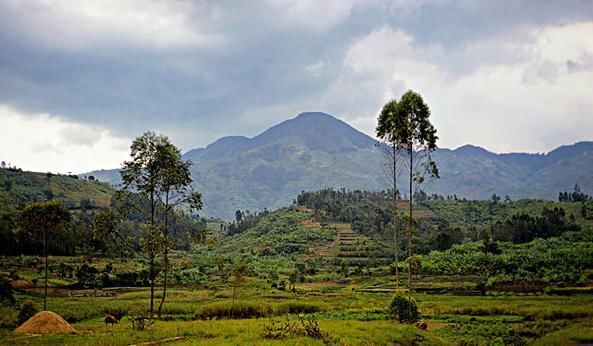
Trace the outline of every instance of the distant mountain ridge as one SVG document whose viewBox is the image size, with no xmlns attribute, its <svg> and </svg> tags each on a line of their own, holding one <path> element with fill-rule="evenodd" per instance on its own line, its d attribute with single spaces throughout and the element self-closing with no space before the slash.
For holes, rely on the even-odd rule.
<svg viewBox="0 0 593 346">
<path fill-rule="evenodd" d="M 271 209 L 290 204 L 295 196 L 302 190 L 315 190 L 326 187 L 378 190 L 389 188 L 389 184 L 382 168 L 383 156 L 374 139 L 326 113 L 307 112 L 274 126 L 252 138 L 237 136 L 224 137 L 203 148 L 193 149 L 184 154 L 183 158 L 193 160 L 192 172 L 195 188 L 204 194 L 205 214 L 230 219 L 236 209 L 253 210 Z M 456 149 L 439 149 L 434 153 L 442 178 L 431 182 L 424 187 L 424 191 L 473 199 L 486 199 L 495 193 L 502 196 L 509 195 L 512 199 L 525 198 L 556 199 L 559 191 L 570 190 L 577 182 L 585 193 L 593 194 L 593 142 L 582 142 L 560 147 L 546 154 L 513 153 L 497 154 L 473 145 L 465 145 Z M 101 180 L 118 183 L 119 175 L 117 170 L 105 170 L 88 173 Z M 408 182 L 403 175 L 400 180 L 402 188 Z"/>
<path fill-rule="evenodd" d="M 375 143 L 374 139 L 356 130 L 344 122 L 325 113 L 315 112 L 300 113 L 296 118 L 290 119 L 272 127 L 260 134 L 252 138 L 240 136 L 230 136 L 221 138 L 204 148 L 190 150 L 183 156 L 187 159 L 205 161 L 218 159 L 226 155 L 231 155 L 249 151 L 251 149 L 268 145 L 275 142 L 301 146 L 310 150 L 320 150 L 330 153 L 342 152 L 373 147 Z"/>
</svg>

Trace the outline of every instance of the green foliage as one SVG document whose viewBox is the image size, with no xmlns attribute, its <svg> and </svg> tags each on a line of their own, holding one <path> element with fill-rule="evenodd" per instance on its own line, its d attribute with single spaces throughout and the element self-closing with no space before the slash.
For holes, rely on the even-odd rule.
<svg viewBox="0 0 593 346">
<path fill-rule="evenodd" d="M 262 256 L 290 255 L 306 253 L 311 246 L 333 239 L 331 230 L 323 228 L 311 228 L 303 226 L 303 222 L 311 217 L 309 213 L 288 208 L 276 211 L 263 216 L 256 226 L 251 228 L 244 232 L 239 236 L 231 238 L 221 247 L 220 252 L 224 253 L 233 252 L 248 252 Z"/>
<path fill-rule="evenodd" d="M 426 274 L 469 275 L 477 275 L 491 277 L 490 281 L 542 283 L 546 284 L 563 282 L 568 283 L 576 283 L 585 272 L 590 269 L 593 262 L 593 242 L 575 242 L 560 238 L 551 238 L 549 239 L 537 239 L 529 243 L 523 244 L 496 243 L 497 251 L 489 250 L 484 242 L 469 242 L 461 245 L 457 245 L 446 251 L 434 251 L 422 258 L 422 272 Z"/>
<path fill-rule="evenodd" d="M 414 323 L 418 321 L 420 317 L 420 315 L 416 301 L 413 298 L 409 299 L 409 298 L 399 294 L 396 294 L 392 299 L 389 308 L 392 317 L 396 319 L 402 323 Z"/>
<path fill-rule="evenodd" d="M 565 192 L 561 192 L 560 191 L 558 200 L 561 202 L 584 202 L 590 200 L 592 200 L 593 198 L 582 192 L 578 184 L 577 183 L 574 187 L 574 191 L 571 193 Z"/>
<path fill-rule="evenodd" d="M 589 224 L 585 218 L 581 216 L 581 207 L 580 203 L 570 203 L 539 200 L 530 200 L 524 199 L 520 200 L 495 203 L 491 201 L 469 200 L 449 200 L 431 199 L 421 204 L 427 208 L 438 217 L 448 223 L 450 227 L 461 229 L 467 236 L 475 239 L 479 237 L 479 233 L 484 230 L 489 230 L 492 225 L 503 224 L 514 216 L 527 215 L 532 217 L 547 218 L 546 214 L 553 213 L 556 209 L 559 217 L 562 212 L 562 220 L 565 224 L 576 223 L 580 228 Z"/>
<path fill-rule="evenodd" d="M 110 205 L 111 199 L 114 194 L 114 190 L 109 184 L 96 181 L 89 181 L 81 179 L 75 179 L 69 176 L 63 175 L 56 175 L 49 173 L 43 173 L 29 172 L 18 170 L 0 169 L 0 191 L 7 192 L 17 208 L 22 209 L 27 205 L 36 202 L 42 202 L 54 199 L 61 202 L 71 209 L 77 209 L 81 207 L 81 201 L 92 208 L 99 207 L 106 207 Z"/>
<path fill-rule="evenodd" d="M 17 302 L 16 301 L 14 297 L 13 290 L 9 279 L 4 273 L 0 273 L 0 304 L 7 305 L 13 305 Z"/>
<path fill-rule="evenodd" d="M 72 250 L 72 244 L 70 244 L 70 249 L 63 243 L 66 238 L 65 234 L 68 230 L 72 218 L 71 214 L 61 202 L 54 201 L 33 203 L 25 208 L 21 213 L 19 220 L 19 235 L 28 240 L 37 246 L 30 250 L 36 251 L 37 254 L 46 254 L 57 251 L 62 248 L 67 253 Z"/>
<path fill-rule="evenodd" d="M 324 311 L 326 307 L 320 304 L 311 302 L 292 301 L 281 303 L 264 303 L 260 301 L 248 300 L 234 302 L 234 304 L 230 301 L 223 301 L 205 304 L 197 307 L 195 317 L 199 319 L 226 318 L 236 318 L 254 318 L 274 316 L 288 314 L 312 314 Z"/>
<path fill-rule="evenodd" d="M 21 325 L 33 316 L 38 312 L 34 305 L 30 300 L 25 300 L 21 305 L 20 310 L 18 314 L 18 324 Z"/>
<path fill-rule="evenodd" d="M 158 271 L 156 260 L 157 256 L 162 254 L 162 263 L 164 276 L 163 283 L 163 291 L 158 309 L 158 315 L 160 316 L 166 295 L 169 273 L 169 253 L 171 248 L 170 233 L 170 222 L 174 216 L 174 209 L 183 205 L 191 211 L 196 211 L 202 209 L 202 201 L 201 194 L 193 191 L 190 171 L 191 161 L 181 159 L 181 151 L 171 143 L 168 137 L 149 131 L 134 140 L 130 148 L 130 160 L 125 162 L 122 167 L 121 174 L 124 190 L 118 193 L 118 197 L 122 210 L 130 214 L 140 214 L 145 223 L 144 234 L 141 243 L 144 249 L 144 255 L 147 260 L 149 268 L 150 298 L 150 317 L 154 310 L 154 294 L 155 282 Z"/>
<path fill-rule="evenodd" d="M 232 315 L 234 318 L 258 318 L 267 316 L 275 313 L 272 306 L 254 302 L 249 302 L 243 301 L 234 303 L 226 301 L 224 302 L 214 303 L 201 306 L 196 310 L 195 318 L 200 319 L 227 318 Z"/>
</svg>

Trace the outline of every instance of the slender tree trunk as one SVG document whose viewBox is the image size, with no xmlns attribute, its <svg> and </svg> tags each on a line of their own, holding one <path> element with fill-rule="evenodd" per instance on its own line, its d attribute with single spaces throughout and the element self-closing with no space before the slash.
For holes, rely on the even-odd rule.
<svg viewBox="0 0 593 346">
<path fill-rule="evenodd" d="M 160 319 L 161 315 L 162 309 L 166 296 L 168 280 L 168 273 L 169 265 L 168 252 L 169 248 L 168 239 L 168 225 L 169 203 L 169 191 L 166 192 L 165 203 L 164 228 L 164 234 L 165 238 L 164 241 L 163 256 L 164 272 L 163 291 L 160 303 L 158 309 L 158 316 Z"/>
<path fill-rule="evenodd" d="M 164 253 L 164 257 L 163 261 L 164 267 L 163 291 L 157 314 L 158 314 L 159 319 L 161 317 L 162 309 L 165 299 L 167 291 L 168 279 L 168 268 L 169 264 L 168 257 L 168 250 L 169 249 L 165 248 Z"/>
<path fill-rule="evenodd" d="M 395 145 L 392 148 L 392 154 L 393 172 L 392 170 L 393 178 L 393 200 L 392 221 L 393 239 L 395 267 L 395 286 L 396 290 L 399 289 L 399 277 L 398 254 L 399 236 L 397 228 L 397 187 L 396 182 L 397 176 L 396 155 L 397 155 Z"/>
<path fill-rule="evenodd" d="M 154 257 L 152 253 L 150 256 L 149 264 L 150 268 L 150 297 L 150 318 L 152 318 L 154 314 L 154 275 Z"/>
<path fill-rule="evenodd" d="M 236 296 L 236 292 L 237 284 L 235 281 L 234 287 L 233 285 L 232 302 L 230 312 L 230 318 L 232 319 L 234 316 L 234 308 Z M 236 278 L 234 279 L 236 280 Z"/>
<path fill-rule="evenodd" d="M 150 294 L 150 318 L 152 319 L 154 312 L 154 300 L 155 278 L 156 275 L 155 270 L 155 244 L 156 240 L 155 233 L 155 211 L 154 192 L 151 192 L 151 227 L 149 231 L 149 235 L 150 243 L 148 247 L 149 249 L 149 268 Z"/>
<path fill-rule="evenodd" d="M 44 295 L 44 306 L 43 310 L 47 312 L 47 299 L 48 279 L 48 263 L 47 242 L 47 229 L 45 229 L 43 233 L 43 250 L 45 261 L 45 274 Z"/>
<path fill-rule="evenodd" d="M 412 259 L 411 257 L 413 253 L 412 245 L 413 229 L 413 149 L 409 148 L 409 174 L 409 209 L 408 232 L 408 295 L 409 301 L 411 301 L 412 283 Z"/>
</svg>

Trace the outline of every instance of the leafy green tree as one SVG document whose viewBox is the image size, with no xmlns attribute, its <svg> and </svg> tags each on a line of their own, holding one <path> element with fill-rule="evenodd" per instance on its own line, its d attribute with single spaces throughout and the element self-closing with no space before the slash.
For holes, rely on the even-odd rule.
<svg viewBox="0 0 593 346">
<path fill-rule="evenodd" d="M 175 216 L 174 209 L 179 206 L 183 205 L 193 211 L 198 211 L 203 207 L 201 193 L 194 192 L 191 185 L 193 181 L 191 177 L 190 168 L 192 164 L 189 160 L 184 161 L 180 150 L 166 139 L 158 152 L 158 159 L 164 167 L 161 177 L 159 199 L 164 210 L 161 222 L 161 227 L 163 234 L 163 268 L 164 272 L 163 287 L 163 292 L 158 309 L 158 316 L 161 316 L 162 309 L 166 296 L 169 272 L 169 249 L 171 248 L 170 229 L 170 218 Z"/>
<path fill-rule="evenodd" d="M 110 240 L 114 238 L 120 224 L 120 220 L 114 211 L 110 209 L 104 209 L 93 216 L 92 225 L 88 240 L 89 244 L 89 248 L 87 251 L 87 255 L 90 259 L 99 254 L 104 254 L 108 251 Z"/>
<path fill-rule="evenodd" d="M 168 255 L 171 244 L 169 237 L 169 218 L 175 208 L 184 204 L 191 210 L 198 210 L 202 208 L 201 194 L 193 191 L 191 187 L 192 180 L 189 170 L 191 162 L 182 160 L 180 150 L 171 143 L 168 137 L 149 131 L 134 140 L 131 146 L 130 160 L 124 163 L 121 171 L 123 190 L 119 192 L 119 199 L 123 210 L 140 215 L 145 222 L 145 233 L 143 241 L 145 252 L 144 258 L 148 261 L 149 269 L 150 297 L 150 316 L 154 316 L 154 294 L 157 271 L 156 259 L 159 254 L 163 254 L 164 279 L 163 294 L 159 310 L 159 315 L 165 299 L 169 266 Z"/>
<path fill-rule="evenodd" d="M 64 205 L 55 201 L 35 203 L 28 206 L 22 211 L 19 222 L 20 230 L 27 237 L 38 241 L 41 235 L 42 241 L 42 254 L 45 260 L 44 306 L 44 310 L 47 310 L 48 265 L 48 244 L 61 233 L 65 232 L 69 227 L 71 220 L 71 215 Z"/>
<path fill-rule="evenodd" d="M 402 157 L 408 168 L 409 190 L 409 209 L 407 217 L 408 257 L 413 256 L 413 247 L 412 240 L 416 222 L 413 215 L 414 194 L 425 181 L 425 177 L 439 178 L 438 168 L 432 158 L 432 153 L 437 147 L 437 139 L 436 130 L 430 121 L 431 110 L 419 94 L 410 90 L 405 93 L 397 103 L 393 106 L 392 125 L 395 130 L 393 135 L 394 141 L 403 152 Z M 413 268 L 409 264 L 408 269 L 408 284 L 409 298 L 411 299 Z"/>
<path fill-rule="evenodd" d="M 401 147 L 397 133 L 395 117 L 397 106 L 397 101 L 393 100 L 384 105 L 378 118 L 378 124 L 376 130 L 376 135 L 381 141 L 386 160 L 386 173 L 392 184 L 392 214 L 391 223 L 393 242 L 395 269 L 395 277 L 396 289 L 399 288 L 399 261 L 398 257 L 399 241 L 399 231 L 397 225 L 397 201 L 398 197 L 397 188 L 397 180 L 400 169 L 400 157 Z"/>
<path fill-rule="evenodd" d="M 416 301 L 413 299 L 407 299 L 397 293 L 392 299 L 390 304 L 389 311 L 393 318 L 397 319 L 400 323 L 414 323 L 418 321 L 420 317 L 420 314 L 418 310 Z"/>
<path fill-rule="evenodd" d="M 18 217 L 18 213 L 15 204 L 10 195 L 10 194 L 0 189 L 0 253 L 8 255 L 14 254 L 15 242 L 13 232 L 16 226 L 16 222 Z"/>
</svg>

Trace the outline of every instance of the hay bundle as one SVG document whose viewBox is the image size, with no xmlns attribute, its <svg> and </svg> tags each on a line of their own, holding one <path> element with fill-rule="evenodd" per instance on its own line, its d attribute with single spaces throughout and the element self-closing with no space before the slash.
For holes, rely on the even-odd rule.
<svg viewBox="0 0 593 346">
<path fill-rule="evenodd" d="M 13 333 L 20 334 L 49 334 L 70 333 L 75 332 L 75 329 L 59 315 L 50 311 L 43 311 L 36 314 L 16 329 Z"/>
</svg>

